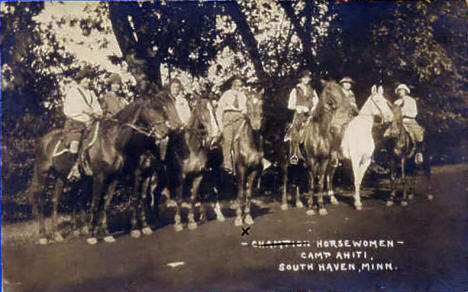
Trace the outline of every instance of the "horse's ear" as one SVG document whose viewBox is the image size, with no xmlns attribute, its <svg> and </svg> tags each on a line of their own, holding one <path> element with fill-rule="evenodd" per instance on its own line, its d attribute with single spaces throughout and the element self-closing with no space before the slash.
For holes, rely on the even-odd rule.
<svg viewBox="0 0 468 292">
<path fill-rule="evenodd" d="M 371 89 L 372 96 L 373 94 L 374 96 L 377 92 L 377 86 L 374 84 Z"/>
<path fill-rule="evenodd" d="M 384 92 L 383 87 L 381 84 L 378 88 L 378 91 L 379 95 L 383 95 Z"/>
<path fill-rule="evenodd" d="M 264 94 L 265 89 L 263 87 L 259 93 L 259 95 L 261 98 Z"/>
</svg>

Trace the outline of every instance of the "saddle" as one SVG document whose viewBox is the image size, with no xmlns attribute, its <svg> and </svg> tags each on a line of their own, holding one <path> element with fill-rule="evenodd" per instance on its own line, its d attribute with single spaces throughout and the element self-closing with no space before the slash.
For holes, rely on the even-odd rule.
<svg viewBox="0 0 468 292">
<path fill-rule="evenodd" d="M 91 176 L 92 172 L 88 161 L 85 156 L 86 150 L 92 146 L 96 141 L 99 133 L 100 127 L 100 122 L 96 121 L 91 127 L 86 130 L 84 134 L 80 140 L 80 145 L 81 145 L 79 153 L 80 157 L 80 163 L 79 167 L 86 175 Z M 70 151 L 65 141 L 67 141 L 66 133 L 62 132 L 62 136 L 57 142 L 52 153 L 52 157 L 57 157 L 70 152 Z"/>
</svg>

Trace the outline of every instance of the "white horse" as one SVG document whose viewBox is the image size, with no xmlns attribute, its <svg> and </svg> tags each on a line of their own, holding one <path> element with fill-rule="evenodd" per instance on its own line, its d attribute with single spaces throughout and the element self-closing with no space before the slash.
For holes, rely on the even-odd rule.
<svg viewBox="0 0 468 292">
<path fill-rule="evenodd" d="M 351 161 L 354 177 L 355 194 L 354 195 L 354 205 L 357 210 L 362 210 L 362 205 L 360 198 L 360 186 L 367 169 L 370 165 L 375 148 L 372 132 L 375 117 L 380 117 L 384 123 L 389 122 L 393 119 L 393 114 L 389 103 L 383 94 L 383 87 L 374 85 L 372 87 L 371 94 L 361 109 L 358 115 L 350 122 L 345 130 L 341 146 L 342 156 Z"/>
</svg>

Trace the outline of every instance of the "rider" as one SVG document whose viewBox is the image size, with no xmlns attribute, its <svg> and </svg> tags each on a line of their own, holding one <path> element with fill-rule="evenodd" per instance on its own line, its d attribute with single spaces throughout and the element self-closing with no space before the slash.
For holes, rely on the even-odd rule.
<svg viewBox="0 0 468 292">
<path fill-rule="evenodd" d="M 128 103 L 122 98 L 118 98 L 118 91 L 120 88 L 122 80 L 119 74 L 113 73 L 110 77 L 110 91 L 106 93 L 103 97 L 102 102 L 102 107 L 105 115 L 110 117 L 114 115 L 125 107 Z"/>
<path fill-rule="evenodd" d="M 356 111 L 357 112 L 358 111 L 358 107 L 357 106 L 354 92 L 352 90 L 352 85 L 354 82 L 351 77 L 346 76 L 339 81 L 339 83 L 342 87 L 343 88 L 346 95 L 349 99 L 351 103 L 351 104 Z"/>
<path fill-rule="evenodd" d="M 190 109 L 189 103 L 184 94 L 184 88 L 180 80 L 179 79 L 175 79 L 171 82 L 170 87 L 170 93 L 175 103 L 175 107 L 178 115 L 183 124 L 186 125 L 190 119 L 192 114 L 191 111 L 191 107 Z"/>
<path fill-rule="evenodd" d="M 401 84 L 396 87 L 395 92 L 399 98 L 394 103 L 395 105 L 400 106 L 402 111 L 403 117 L 403 124 L 405 128 L 408 132 L 412 140 L 412 141 L 416 143 L 416 153 L 415 160 L 417 163 L 421 163 L 423 159 L 422 152 L 422 144 L 424 136 L 424 128 L 421 127 L 416 120 L 417 115 L 418 113 L 417 108 L 417 104 L 414 98 L 410 96 L 410 90 L 408 86 L 404 84 Z"/>
<path fill-rule="evenodd" d="M 311 72 L 308 70 L 304 70 L 301 75 L 300 81 L 290 93 L 288 103 L 288 109 L 294 111 L 294 116 L 291 125 L 288 129 L 284 141 L 290 140 L 290 154 L 291 152 L 290 161 L 291 164 L 298 164 L 300 154 L 299 147 L 299 133 L 300 127 L 312 113 L 315 109 L 318 103 L 318 96 L 316 91 L 311 87 L 310 83 L 312 79 Z"/>
<path fill-rule="evenodd" d="M 67 92 L 63 101 L 63 108 L 66 119 L 64 130 L 70 153 L 74 154 L 78 156 L 74 165 L 70 171 L 67 179 L 74 178 L 78 179 L 80 175 L 78 167 L 80 159 L 78 153 L 83 132 L 89 127 L 92 121 L 94 116 L 101 116 L 103 112 L 96 96 L 92 90 L 90 90 L 90 79 L 93 71 L 89 68 L 84 68 L 77 74 L 76 79 L 79 83 L 73 82 Z"/>
<path fill-rule="evenodd" d="M 230 153 L 231 151 L 233 139 L 236 132 L 235 125 L 233 122 L 238 117 L 231 115 L 224 114 L 226 110 L 236 110 L 246 114 L 247 112 L 247 98 L 242 88 L 242 80 L 237 76 L 232 79 L 231 88 L 222 95 L 217 104 L 216 117 L 224 138 L 222 147 L 224 167 L 228 173 L 232 173 L 233 167 Z"/>
</svg>

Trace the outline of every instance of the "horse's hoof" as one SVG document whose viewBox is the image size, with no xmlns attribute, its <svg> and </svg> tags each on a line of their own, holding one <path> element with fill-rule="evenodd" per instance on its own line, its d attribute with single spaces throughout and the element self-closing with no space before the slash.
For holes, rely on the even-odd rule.
<svg viewBox="0 0 468 292">
<path fill-rule="evenodd" d="M 140 230 L 132 230 L 130 235 L 131 235 L 132 238 L 137 238 L 141 237 L 141 233 Z"/>
<path fill-rule="evenodd" d="M 321 208 L 320 210 L 319 208 L 319 214 L 322 216 L 328 215 L 328 213 L 326 209 L 325 208 Z"/>
<path fill-rule="evenodd" d="M 89 234 L 89 230 L 88 226 L 84 226 L 83 228 L 82 226 L 81 233 L 81 234 L 85 235 Z"/>
<path fill-rule="evenodd" d="M 222 222 L 226 221 L 225 220 L 225 218 L 222 214 L 221 216 L 217 216 L 217 221 Z"/>
<path fill-rule="evenodd" d="M 386 204 L 387 207 L 389 207 L 393 206 L 394 202 L 393 204 L 393 201 L 387 201 Z"/>
<path fill-rule="evenodd" d="M 429 201 L 433 200 L 434 196 L 431 194 L 430 194 L 427 196 L 428 200 L 431 200 Z"/>
<path fill-rule="evenodd" d="M 107 243 L 114 243 L 116 241 L 114 237 L 110 235 L 110 236 L 103 237 L 105 238 L 103 240 Z"/>
<path fill-rule="evenodd" d="M 38 240 L 38 244 L 43 245 L 47 245 L 49 242 L 47 238 L 41 238 Z"/>
<path fill-rule="evenodd" d="M 296 203 L 296 208 L 302 208 L 305 206 L 303 204 L 299 199 Z"/>
<path fill-rule="evenodd" d="M 93 237 L 92 237 L 90 238 L 89 238 L 86 240 L 88 244 L 93 245 L 97 244 L 98 242 L 97 238 Z"/>
<path fill-rule="evenodd" d="M 234 223 L 236 227 L 242 226 L 243 225 L 242 218 L 240 217 L 238 217 L 236 218 Z"/>
<path fill-rule="evenodd" d="M 63 237 L 59 232 L 55 232 L 54 235 L 54 241 L 60 243 L 64 241 L 64 239 Z"/>
<path fill-rule="evenodd" d="M 337 199 L 335 198 L 337 197 L 331 196 L 330 199 L 331 204 L 334 205 L 339 205 L 339 203 Z"/>
<path fill-rule="evenodd" d="M 408 202 L 406 201 L 402 201 L 401 204 L 401 206 L 405 207 L 408 206 Z"/>
<path fill-rule="evenodd" d="M 175 224 L 174 226 L 174 230 L 177 232 L 179 232 L 183 230 L 183 225 L 179 223 L 180 224 Z"/>
<path fill-rule="evenodd" d="M 198 227 L 196 222 L 191 222 L 189 223 L 188 224 L 188 229 L 190 230 L 194 230 L 198 228 L 196 227 Z"/>
<path fill-rule="evenodd" d="M 311 209 L 310 209 L 306 211 L 306 214 L 309 216 L 315 215 L 315 211 Z"/>
<path fill-rule="evenodd" d="M 413 200 L 414 199 L 414 195 L 412 194 L 407 196 L 409 197 L 408 198 L 409 200 Z"/>
<path fill-rule="evenodd" d="M 252 215 L 247 215 L 244 220 L 244 222 L 248 225 L 253 225 L 254 223 L 254 221 L 252 217 L 250 216 Z"/>
<path fill-rule="evenodd" d="M 288 209 L 288 205 L 287 204 L 283 204 L 282 203 L 281 208 L 283 211 Z"/>
<path fill-rule="evenodd" d="M 360 204 L 356 205 L 355 206 L 356 210 L 361 211 L 362 209 L 362 205 Z"/>
<path fill-rule="evenodd" d="M 146 227 L 142 229 L 142 233 L 145 235 L 151 235 L 153 232 L 151 228 L 150 227 Z"/>
</svg>

